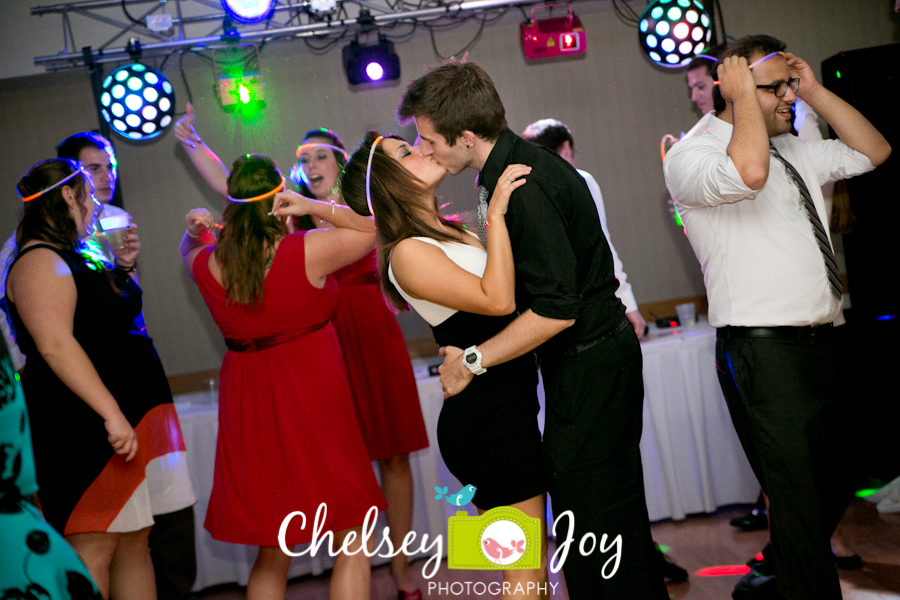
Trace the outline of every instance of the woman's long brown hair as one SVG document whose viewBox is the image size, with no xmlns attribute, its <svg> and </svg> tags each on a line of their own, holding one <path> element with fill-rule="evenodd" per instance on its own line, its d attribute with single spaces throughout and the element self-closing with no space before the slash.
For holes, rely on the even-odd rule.
<svg viewBox="0 0 900 600">
<path fill-rule="evenodd" d="M 266 270 L 269 260 L 275 253 L 277 241 L 287 234 L 286 226 L 279 220 L 267 214 L 272 211 L 274 196 L 262 200 L 243 203 L 229 202 L 223 214 L 223 228 L 219 234 L 215 249 L 215 257 L 221 268 L 224 288 L 229 299 L 236 303 L 257 307 L 262 303 Z M 233 198 L 249 198 L 263 194 L 276 188 L 283 181 L 274 159 L 259 155 L 245 155 L 235 161 L 228 179 L 228 194 Z"/>
<path fill-rule="evenodd" d="M 53 189 L 24 204 L 22 215 L 16 231 L 16 244 L 20 248 L 30 241 L 39 241 L 77 253 L 79 240 L 76 225 L 69 213 L 69 207 L 62 194 L 63 187 L 70 187 L 78 198 L 85 192 L 84 173 L 75 176 L 63 185 Z M 27 197 L 50 187 L 81 168 L 76 161 L 65 159 L 51 159 L 39 162 L 31 167 L 17 184 L 17 188 L 22 197 Z M 79 218 L 84 218 L 84 207 L 78 202 Z"/>
<path fill-rule="evenodd" d="M 39 241 L 78 254 L 80 242 L 76 225 L 62 193 L 63 187 L 70 187 L 78 199 L 86 193 L 86 184 L 83 171 L 64 184 L 45 193 L 24 205 L 22 216 L 16 230 L 16 245 L 19 250 L 30 241 Z M 17 184 L 17 189 L 23 198 L 48 188 L 81 168 L 79 162 L 69 159 L 49 159 L 37 163 L 31 167 Z M 122 291 L 115 283 L 111 272 L 105 263 L 101 263 L 102 270 L 113 290 L 121 296 Z M 82 202 L 76 202 L 79 219 L 84 219 L 86 210 Z"/>
<path fill-rule="evenodd" d="M 370 189 L 375 220 L 379 253 L 379 272 L 386 297 L 399 310 L 408 310 L 407 302 L 388 278 L 388 268 L 393 248 L 401 241 L 410 237 L 426 237 L 441 241 L 457 242 L 461 239 L 436 229 L 427 223 L 429 214 L 416 199 L 426 197 L 431 194 L 426 185 L 385 152 L 382 146 L 377 145 L 373 156 Z M 365 187 L 366 169 L 372 145 L 379 134 L 375 131 L 368 131 L 359 149 L 351 155 L 340 181 L 341 194 L 347 205 L 360 215 L 369 216 Z M 440 216 L 438 201 L 434 196 L 434 210 L 444 225 L 463 234 L 464 228 L 460 223 Z M 396 136 L 387 136 L 402 139 Z"/>
</svg>

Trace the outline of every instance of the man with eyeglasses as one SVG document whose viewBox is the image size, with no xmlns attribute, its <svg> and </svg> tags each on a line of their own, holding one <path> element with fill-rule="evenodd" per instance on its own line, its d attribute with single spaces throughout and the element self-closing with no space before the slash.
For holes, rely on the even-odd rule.
<svg viewBox="0 0 900 600">
<path fill-rule="evenodd" d="M 772 506 L 770 526 L 777 598 L 826 600 L 841 598 L 840 586 L 828 541 L 843 513 L 848 498 L 839 441 L 838 377 L 834 364 L 830 325 L 842 307 L 842 287 L 827 229 L 820 185 L 867 172 L 885 161 L 892 150 L 883 136 L 855 109 L 819 84 L 807 63 L 785 51 L 784 42 L 762 35 L 743 38 L 727 48 L 718 70 L 718 92 L 727 105 L 712 118 L 706 131 L 674 146 L 664 161 L 666 180 L 703 271 L 708 294 L 710 323 L 717 328 L 716 364 L 719 378 L 737 434 Z M 799 95 L 836 131 L 840 140 L 802 141 L 791 134 L 792 106 Z"/>
</svg>

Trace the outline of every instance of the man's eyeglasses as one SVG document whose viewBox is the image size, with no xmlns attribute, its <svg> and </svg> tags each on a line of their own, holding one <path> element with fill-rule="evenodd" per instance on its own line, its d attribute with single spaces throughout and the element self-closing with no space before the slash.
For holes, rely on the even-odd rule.
<svg viewBox="0 0 900 600">
<path fill-rule="evenodd" d="M 772 90 L 776 97 L 783 97 L 787 93 L 788 87 L 795 93 L 799 91 L 800 79 L 798 78 L 792 78 L 786 82 L 782 82 L 766 85 L 757 85 L 756 89 L 765 89 Z"/>
</svg>

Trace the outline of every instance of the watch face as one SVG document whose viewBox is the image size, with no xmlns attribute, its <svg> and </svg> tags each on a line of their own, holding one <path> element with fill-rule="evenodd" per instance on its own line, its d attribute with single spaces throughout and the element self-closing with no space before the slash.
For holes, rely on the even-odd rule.
<svg viewBox="0 0 900 600">
<path fill-rule="evenodd" d="M 466 363 L 468 364 L 475 364 L 475 363 L 477 359 L 477 355 L 475 353 L 471 353 L 465 356 Z"/>
</svg>

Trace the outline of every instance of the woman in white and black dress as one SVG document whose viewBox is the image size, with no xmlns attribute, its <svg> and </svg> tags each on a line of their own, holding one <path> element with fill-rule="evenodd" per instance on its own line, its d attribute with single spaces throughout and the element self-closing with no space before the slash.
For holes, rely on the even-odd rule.
<svg viewBox="0 0 900 600">
<path fill-rule="evenodd" d="M 380 275 L 388 298 L 400 311 L 410 305 L 431 325 L 436 341 L 442 346 L 470 347 L 489 339 L 514 319 L 514 260 L 504 219 L 511 192 L 526 182 L 520 178 L 530 172 L 530 167 L 515 164 L 506 169 L 488 209 L 488 252 L 463 225 L 440 214 L 435 193 L 447 173 L 444 168 L 401 139 L 369 132 L 346 166 L 340 183 L 343 200 L 359 214 L 374 214 L 377 231 Z M 545 510 L 541 463 L 541 437 L 538 427 L 537 372 L 531 354 L 492 368 L 475 378 L 465 391 L 444 403 L 438 423 L 438 440 L 444 462 L 462 484 L 477 487 L 472 503 L 482 512 L 498 506 L 511 506 L 543 522 Z M 512 583 L 545 582 L 547 578 L 544 558 L 540 570 L 504 570 L 504 580 Z M 288 215 L 288 206 L 276 212 Z M 542 528 L 543 549 L 546 536 Z"/>
</svg>

